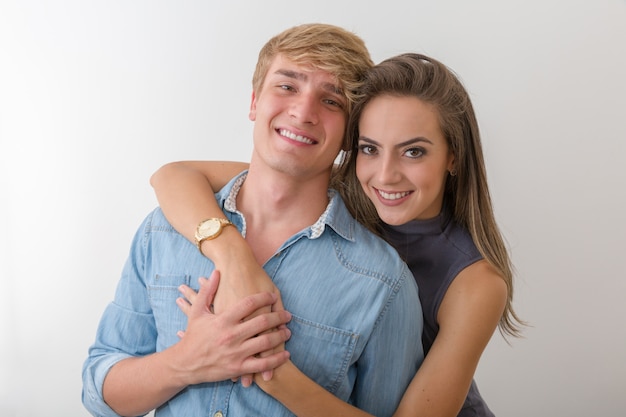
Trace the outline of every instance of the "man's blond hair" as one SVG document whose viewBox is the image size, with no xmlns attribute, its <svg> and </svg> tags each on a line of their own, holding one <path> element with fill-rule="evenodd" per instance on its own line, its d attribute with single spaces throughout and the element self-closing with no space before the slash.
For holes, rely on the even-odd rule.
<svg viewBox="0 0 626 417">
<path fill-rule="evenodd" d="M 356 94 L 365 73 L 373 64 L 371 58 L 363 40 L 355 34 L 337 26 L 327 24 L 313 23 L 296 26 L 286 30 L 270 39 L 260 51 L 252 82 L 254 91 L 259 94 L 268 71 L 275 57 L 279 54 L 298 64 L 309 65 L 328 72 L 336 77 L 343 94 L 347 100 L 347 113 L 351 110 L 353 104 L 356 100 Z"/>
</svg>

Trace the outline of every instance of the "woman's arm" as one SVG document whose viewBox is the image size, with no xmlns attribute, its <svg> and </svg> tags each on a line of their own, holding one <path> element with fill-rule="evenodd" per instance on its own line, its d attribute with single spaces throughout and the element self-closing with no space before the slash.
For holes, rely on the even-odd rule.
<svg viewBox="0 0 626 417">
<path fill-rule="evenodd" d="M 439 334 L 421 366 L 406 391 L 394 416 L 399 417 L 456 417 L 464 402 L 479 360 L 497 325 L 504 309 L 507 293 L 506 284 L 493 268 L 485 261 L 480 261 L 463 270 L 450 286 L 442 302 L 438 317 L 440 328 Z M 362 417 L 371 415 L 343 401 L 331 394 L 301 372 L 290 360 L 274 370 L 273 378 L 266 382 L 260 374 L 255 374 L 255 381 L 259 387 L 279 401 L 299 417 L 315 417 L 328 415 Z"/>
<path fill-rule="evenodd" d="M 150 182 L 154 189 L 159 203 L 166 217 L 173 227 L 189 240 L 195 244 L 194 236 L 197 225 L 204 219 L 215 217 L 225 217 L 213 195 L 235 176 L 247 168 L 249 164 L 238 162 L 208 161 L 183 161 L 170 163 L 163 166 L 152 175 Z M 245 240 L 235 227 L 226 227 L 217 239 L 202 241 L 201 252 L 216 264 L 216 269 L 221 271 L 222 279 L 215 303 L 215 310 L 219 312 L 224 310 L 245 296 L 264 291 L 277 292 L 276 287 L 259 264 Z"/>
<path fill-rule="evenodd" d="M 353 406 L 338 398 L 323 388 L 299 370 L 291 361 L 288 361 L 274 370 L 274 374 L 271 380 L 265 382 L 259 374 L 255 374 L 255 382 L 267 393 L 278 400 L 293 413 L 299 417 L 323 417 L 332 416 L 355 417 L 371 417 L 372 415 Z"/>
<path fill-rule="evenodd" d="M 323 388 L 305 374 L 289 360 L 282 365 L 274 369 L 272 378 L 268 379 L 258 373 L 254 375 L 254 381 L 260 388 L 280 402 L 298 417 L 324 417 L 328 416 L 359 417 L 373 417 L 372 415 L 345 402 Z M 273 349 L 273 354 L 284 350 L 284 343 Z M 282 301 L 279 297 L 276 303 L 279 309 L 284 309 Z"/>
<path fill-rule="evenodd" d="M 493 334 L 503 313 L 507 295 L 507 290 L 505 282 L 493 267 L 483 260 L 475 263 L 466 268 L 457 276 L 448 289 L 442 301 L 438 314 L 440 330 L 432 346 L 402 399 L 394 417 L 422 416 L 427 417 L 456 417 L 464 403 L 481 355 Z"/>
<path fill-rule="evenodd" d="M 506 284 L 494 269 L 485 261 L 480 261 L 463 270 L 452 283 L 443 299 L 438 316 L 440 331 L 434 343 L 403 397 L 393 417 L 456 417 L 465 400 L 481 355 L 496 328 L 503 311 L 507 294 Z M 255 382 L 266 392 L 277 399 L 299 417 L 308 417 L 334 415 L 343 416 L 368 416 L 370 415 L 342 401 L 325 390 L 302 373 L 289 361 L 274 370 L 274 377 L 269 381 L 264 381 L 259 375 L 255 375 Z"/>
<path fill-rule="evenodd" d="M 479 261 L 462 271 L 449 288 L 442 302 L 439 313 L 440 331 L 434 344 L 403 397 L 395 416 L 456 416 L 465 399 L 480 357 L 499 321 L 506 299 L 506 285 L 494 269 L 485 261 Z M 196 225 L 206 217 L 224 217 L 213 196 L 212 184 L 217 190 L 248 165 L 240 163 L 208 162 L 179 162 L 166 165 L 154 174 L 151 181 L 166 216 L 173 226 L 193 242 Z M 315 383 L 295 367 L 290 361 L 274 371 L 274 377 L 267 382 L 259 374 L 254 377 L 259 386 L 300 417 L 328 415 L 361 416 L 370 415 L 340 400 Z M 250 290 L 262 280 L 247 278 L 263 276 L 271 283 L 256 261 L 245 241 L 234 228 L 226 228 L 220 238 L 202 243 L 202 252 L 216 263 L 221 262 L 222 284 L 235 282 Z M 260 288 L 232 298 L 237 301 L 243 296 L 268 289 Z"/>
<path fill-rule="evenodd" d="M 248 167 L 248 163 L 216 161 L 182 161 L 165 164 L 155 172 L 150 179 L 150 183 L 155 191 L 157 199 L 168 220 L 176 230 L 193 243 L 196 227 L 199 222 L 207 218 L 224 216 L 214 197 L 214 193 L 218 192 L 229 181 Z M 210 251 L 209 244 L 206 251 Z"/>
</svg>

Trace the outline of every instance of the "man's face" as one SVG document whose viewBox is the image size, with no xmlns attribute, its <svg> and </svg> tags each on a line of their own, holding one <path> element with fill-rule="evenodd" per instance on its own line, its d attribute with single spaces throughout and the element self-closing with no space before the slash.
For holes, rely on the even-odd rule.
<svg viewBox="0 0 626 417">
<path fill-rule="evenodd" d="M 277 171 L 305 179 L 321 175 L 329 175 L 333 162 L 341 148 L 346 124 L 346 98 L 340 90 L 337 80 L 332 74 L 312 67 L 298 64 L 278 55 L 274 60 L 267 73 L 260 92 L 253 92 L 251 107 L 249 117 L 254 123 L 254 146 L 258 161 Z"/>
</svg>

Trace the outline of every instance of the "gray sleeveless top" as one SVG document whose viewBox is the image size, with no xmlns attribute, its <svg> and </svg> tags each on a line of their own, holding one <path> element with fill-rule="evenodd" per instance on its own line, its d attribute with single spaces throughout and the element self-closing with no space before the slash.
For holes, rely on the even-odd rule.
<svg viewBox="0 0 626 417">
<path fill-rule="evenodd" d="M 439 330 L 437 315 L 442 300 L 449 286 L 461 270 L 483 258 L 477 249 L 469 233 L 452 219 L 445 210 L 438 216 L 428 220 L 415 220 L 400 226 L 385 225 L 384 236 L 389 243 L 394 246 L 411 270 L 419 287 L 419 295 L 422 305 L 424 320 L 424 329 L 422 339 L 425 355 L 429 351 Z M 460 417 L 483 417 L 494 416 L 482 398 L 473 380 L 470 389 L 462 409 L 458 415 Z"/>
</svg>

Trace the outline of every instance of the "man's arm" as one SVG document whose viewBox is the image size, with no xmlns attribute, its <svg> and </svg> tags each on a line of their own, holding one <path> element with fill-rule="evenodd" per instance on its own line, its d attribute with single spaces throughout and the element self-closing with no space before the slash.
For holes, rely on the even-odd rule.
<svg viewBox="0 0 626 417">
<path fill-rule="evenodd" d="M 114 364 L 107 373 L 101 388 L 103 401 L 116 413 L 122 415 L 138 415 L 146 413 L 167 401 L 188 385 L 223 380 L 245 373 L 251 373 L 274 368 L 287 360 L 289 355 L 285 352 L 260 358 L 254 356 L 258 353 L 267 350 L 285 341 L 289 335 L 288 330 L 284 329 L 257 337 L 253 337 L 268 329 L 277 327 L 289 321 L 289 315 L 285 310 L 254 318 L 244 322 L 243 318 L 258 308 L 270 305 L 276 301 L 276 295 L 266 292 L 247 297 L 232 308 L 220 314 L 213 314 L 209 308 L 218 286 L 219 275 L 215 272 L 209 281 L 202 279 L 197 301 L 194 305 L 188 307 L 188 327 L 182 340 L 164 351 L 142 356 L 127 357 Z M 115 358 L 123 348 L 119 346 L 106 346 L 96 343 L 94 358 L 88 359 L 83 376 L 86 388 L 96 385 L 83 396 L 87 407 L 91 411 L 98 409 L 100 414 L 107 408 L 92 397 L 99 391 L 96 381 L 89 380 L 91 376 L 99 374 L 98 363 L 106 361 L 107 352 Z M 176 302 L 183 307 L 186 302 L 181 298 Z M 115 332 L 114 328 L 103 332 Z"/>
</svg>

